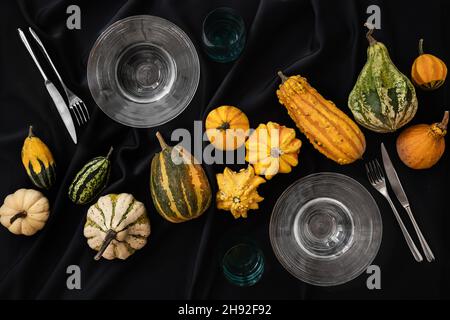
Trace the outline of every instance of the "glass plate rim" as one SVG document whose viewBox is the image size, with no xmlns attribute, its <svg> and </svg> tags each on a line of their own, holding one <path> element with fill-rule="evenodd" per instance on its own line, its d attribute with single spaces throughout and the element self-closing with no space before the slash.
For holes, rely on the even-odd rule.
<svg viewBox="0 0 450 320">
<path fill-rule="evenodd" d="M 116 29 L 118 25 L 125 23 L 130 23 L 131 21 L 144 20 L 156 21 L 170 25 L 179 33 L 182 39 L 186 42 L 188 47 L 191 48 L 190 52 L 195 66 L 196 72 L 194 73 L 195 77 L 192 83 L 192 90 L 187 98 L 184 106 L 170 117 L 162 121 L 156 122 L 150 125 L 148 124 L 137 124 L 124 121 L 104 111 L 103 107 L 101 107 L 91 89 L 94 84 L 91 83 L 89 76 L 87 77 L 88 87 L 91 93 L 93 99 L 96 104 L 104 114 L 114 121 L 128 127 L 136 128 L 140 129 L 145 128 L 154 128 L 165 124 L 173 120 L 186 110 L 194 98 L 200 82 L 201 72 L 201 67 L 198 53 L 194 43 L 187 33 L 175 23 L 167 19 L 153 15 L 139 14 L 141 15 L 132 15 L 116 21 L 106 27 L 97 38 L 90 50 L 87 65 L 87 75 L 89 75 L 89 71 L 95 51 L 98 51 L 105 37 L 107 36 Z"/>
<path fill-rule="evenodd" d="M 328 171 L 312 173 L 296 180 L 285 189 L 278 198 L 272 210 L 272 211 L 269 223 L 269 239 L 271 244 L 272 250 L 278 261 L 287 272 L 297 279 L 305 283 L 321 287 L 338 286 L 346 283 L 355 279 L 364 272 L 364 268 L 355 272 L 349 277 L 344 278 L 340 281 L 337 281 L 332 283 L 328 283 L 313 281 L 299 277 L 299 275 L 294 273 L 285 263 L 284 259 L 280 255 L 274 244 L 275 240 L 272 232 L 274 221 L 274 212 L 281 202 L 281 199 L 297 185 L 307 179 L 313 178 L 317 176 L 332 176 L 342 178 L 346 180 L 351 181 L 367 194 L 370 199 L 376 204 L 375 211 L 375 215 L 379 217 L 380 224 L 379 227 L 379 240 L 376 244 L 376 249 L 373 254 L 373 256 L 367 261 L 366 266 L 368 266 L 374 261 L 377 256 L 382 243 L 383 229 L 383 225 L 381 213 L 377 203 L 375 199 L 366 187 L 355 179 L 347 175 L 340 173 Z"/>
</svg>

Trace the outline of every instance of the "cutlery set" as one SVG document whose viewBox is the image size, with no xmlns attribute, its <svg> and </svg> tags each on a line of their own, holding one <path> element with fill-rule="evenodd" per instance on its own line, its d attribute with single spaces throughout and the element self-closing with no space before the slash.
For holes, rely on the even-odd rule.
<svg viewBox="0 0 450 320">
<path fill-rule="evenodd" d="M 73 120 L 70 111 L 71 110 L 75 116 L 77 123 L 79 126 L 87 122 L 90 117 L 88 109 L 82 100 L 67 88 L 49 55 L 38 35 L 29 27 L 29 31 L 54 71 L 63 88 L 65 94 L 69 105 L 68 107 L 65 100 L 52 81 L 50 81 L 39 62 L 24 32 L 18 27 L 18 32 L 21 39 L 26 48 L 36 65 L 44 80 L 44 84 L 56 107 L 74 143 L 77 144 L 77 136 Z"/>
<path fill-rule="evenodd" d="M 384 144 L 382 142 L 381 147 L 382 158 L 385 171 L 389 182 L 393 191 L 401 205 L 404 207 L 413 226 L 425 255 L 428 262 L 433 262 L 435 258 L 416 221 L 410 207 L 408 199 L 393 165 L 390 159 Z M 420 252 L 417 248 L 402 220 L 392 200 L 389 195 L 387 188 L 385 176 L 377 159 L 376 159 L 366 164 L 366 170 L 368 178 L 373 187 L 385 197 L 390 205 L 410 250 L 417 262 L 423 261 L 423 258 Z"/>
</svg>

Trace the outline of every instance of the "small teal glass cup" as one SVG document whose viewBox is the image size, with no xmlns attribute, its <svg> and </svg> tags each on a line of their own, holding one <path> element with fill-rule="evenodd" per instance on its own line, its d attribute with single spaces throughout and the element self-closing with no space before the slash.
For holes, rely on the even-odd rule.
<svg viewBox="0 0 450 320">
<path fill-rule="evenodd" d="M 243 18 L 233 9 L 226 7 L 220 7 L 210 12 L 203 21 L 202 34 L 202 40 L 204 49 L 207 55 L 214 61 L 224 63 L 230 62 L 236 60 L 242 52 L 245 46 L 246 36 L 246 28 Z"/>
<path fill-rule="evenodd" d="M 257 283 L 261 278 L 264 272 L 264 257 L 262 252 L 255 244 L 248 242 L 242 242 L 234 245 L 225 252 L 222 261 L 222 268 L 225 278 L 231 283 L 237 286 L 243 287 L 246 286 L 251 286 Z"/>
</svg>

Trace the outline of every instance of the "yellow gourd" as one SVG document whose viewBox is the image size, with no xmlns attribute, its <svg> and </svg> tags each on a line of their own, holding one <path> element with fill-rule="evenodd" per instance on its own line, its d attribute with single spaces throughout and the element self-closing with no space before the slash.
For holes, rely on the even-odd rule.
<svg viewBox="0 0 450 320">
<path fill-rule="evenodd" d="M 56 165 L 52 154 L 44 142 L 39 138 L 34 135 L 32 126 L 30 126 L 28 136 L 24 142 L 21 155 L 23 165 L 28 175 L 35 186 L 44 189 L 49 189 L 55 181 L 56 177 Z"/>
<path fill-rule="evenodd" d="M 216 196 L 216 205 L 218 209 L 230 211 L 235 218 L 241 217 L 246 218 L 248 210 L 252 209 L 254 210 L 259 208 L 258 203 L 265 199 L 258 194 L 257 189 L 259 185 L 265 182 L 265 179 L 255 174 L 253 168 L 250 164 L 247 169 L 243 169 L 238 172 L 233 171 L 227 167 L 224 170 L 224 172 L 216 175 L 219 190 Z"/>
<path fill-rule="evenodd" d="M 414 125 L 404 130 L 399 136 L 396 143 L 398 155 L 404 164 L 413 169 L 426 169 L 431 167 L 437 163 L 442 156 L 445 150 L 445 140 L 444 138 L 447 132 L 447 126 L 449 118 L 449 112 L 445 111 L 443 119 L 440 123 L 435 123 L 430 125 L 422 124 Z"/>
<path fill-rule="evenodd" d="M 246 115 L 239 109 L 233 106 L 220 106 L 209 113 L 205 121 L 206 133 L 210 142 L 214 145 L 214 147 L 220 150 L 235 150 L 244 144 L 249 128 L 249 121 Z"/>
<path fill-rule="evenodd" d="M 334 103 L 326 99 L 310 86 L 306 79 L 300 76 L 295 76 L 287 77 L 279 72 L 282 82 L 277 91 L 277 95 L 281 104 L 285 106 L 290 116 L 294 121 L 299 129 L 304 134 L 317 150 L 332 160 L 340 164 L 348 164 L 362 158 L 366 146 L 365 137 L 359 128 L 346 114 L 336 107 Z"/>
<path fill-rule="evenodd" d="M 246 143 L 246 161 L 253 165 L 256 174 L 265 176 L 268 180 L 278 173 L 289 173 L 298 163 L 298 155 L 302 144 L 300 140 L 296 138 L 296 134 L 294 129 L 285 127 L 273 122 L 269 122 L 266 124 L 260 124 L 254 132 L 250 136 Z"/>
</svg>

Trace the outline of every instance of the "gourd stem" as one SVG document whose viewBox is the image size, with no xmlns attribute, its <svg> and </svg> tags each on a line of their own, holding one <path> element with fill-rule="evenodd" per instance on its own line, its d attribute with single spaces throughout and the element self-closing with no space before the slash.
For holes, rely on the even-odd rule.
<svg viewBox="0 0 450 320">
<path fill-rule="evenodd" d="M 108 160 L 111 155 L 113 151 L 113 147 L 111 146 L 109 151 L 107 155 L 106 156 L 106 157 Z"/>
<path fill-rule="evenodd" d="M 108 230 L 104 239 L 101 247 L 97 254 L 95 255 L 94 260 L 96 260 L 98 261 L 102 256 L 104 252 L 107 248 L 111 242 L 113 240 L 114 240 L 117 234 L 115 230 L 109 229 L 111 230 Z"/>
<path fill-rule="evenodd" d="M 23 211 L 20 212 L 16 214 L 12 217 L 11 216 L 10 223 L 11 224 L 13 224 L 17 219 L 26 217 L 27 216 L 27 212 Z"/>
<path fill-rule="evenodd" d="M 422 37 L 419 41 L 419 44 L 418 49 L 419 55 L 423 55 L 424 54 L 423 47 L 423 40 Z"/>
<path fill-rule="evenodd" d="M 163 150 L 169 147 L 166 143 L 164 139 L 160 133 L 159 130 L 156 134 L 156 136 L 159 142 L 161 147 Z"/>
<path fill-rule="evenodd" d="M 449 111 L 445 111 L 444 116 L 442 120 L 438 125 L 440 129 L 445 130 L 447 129 L 447 127 L 449 119 Z"/>
<path fill-rule="evenodd" d="M 283 84 L 288 78 L 288 77 L 284 75 L 281 71 L 278 71 L 277 73 L 280 78 L 281 78 Z"/>
<path fill-rule="evenodd" d="M 367 34 L 366 32 L 366 37 L 369 42 L 369 45 L 373 45 L 378 42 L 374 39 L 372 35 L 374 30 L 373 26 L 369 24 L 366 23 L 365 25 L 368 29 Z"/>
<path fill-rule="evenodd" d="M 228 129 L 230 129 L 230 123 L 228 122 L 224 122 L 218 127 L 217 128 L 218 130 L 222 130 L 224 131 Z"/>
<path fill-rule="evenodd" d="M 33 131 L 33 127 L 31 124 L 29 127 L 28 137 L 30 137 L 34 136 Z"/>
</svg>

